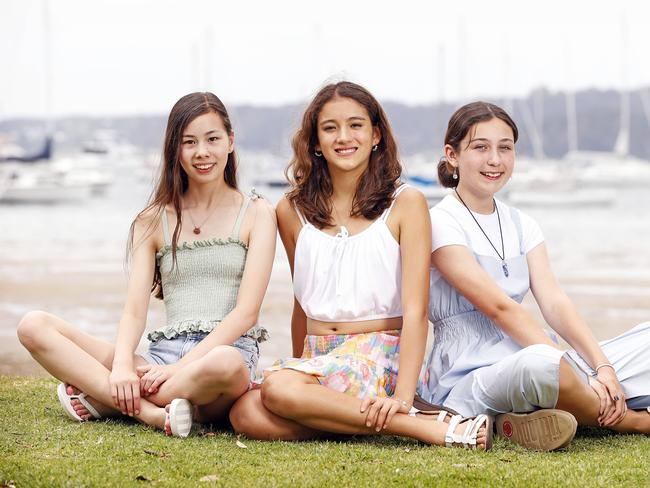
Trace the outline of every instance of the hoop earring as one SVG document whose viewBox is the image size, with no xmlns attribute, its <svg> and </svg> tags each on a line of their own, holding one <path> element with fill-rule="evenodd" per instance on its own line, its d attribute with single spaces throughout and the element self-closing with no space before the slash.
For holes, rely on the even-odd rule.
<svg viewBox="0 0 650 488">
<path fill-rule="evenodd" d="M 373 152 L 376 152 L 378 148 L 378 144 L 377 144 L 373 146 L 372 149 Z"/>
<path fill-rule="evenodd" d="M 316 151 L 314 151 L 314 155 L 317 157 L 322 157 L 322 152 Z"/>
<path fill-rule="evenodd" d="M 454 171 L 452 175 L 452 179 L 457 180 L 458 180 L 458 176 L 457 169 L 454 169 Z"/>
</svg>

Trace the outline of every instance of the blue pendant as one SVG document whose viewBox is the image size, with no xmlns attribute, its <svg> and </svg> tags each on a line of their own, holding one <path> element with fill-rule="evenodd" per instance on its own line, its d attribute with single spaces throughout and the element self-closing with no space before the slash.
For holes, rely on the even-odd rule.
<svg viewBox="0 0 650 488">
<path fill-rule="evenodd" d="M 507 265 L 505 261 L 502 261 L 502 266 L 503 272 L 505 277 L 509 277 L 509 273 Z"/>
</svg>

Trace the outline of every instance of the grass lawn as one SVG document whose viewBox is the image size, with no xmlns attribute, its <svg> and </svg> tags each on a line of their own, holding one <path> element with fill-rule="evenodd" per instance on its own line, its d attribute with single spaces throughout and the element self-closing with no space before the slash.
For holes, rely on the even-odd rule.
<svg viewBox="0 0 650 488">
<path fill-rule="evenodd" d="M 79 424 L 70 421 L 58 404 L 54 380 L 0 376 L 0 487 L 116 486 L 206 486 L 269 487 L 278 486 L 436 486 L 581 486 L 590 488 L 596 486 L 650 486 L 650 437 L 614 435 L 598 429 L 578 430 L 578 436 L 566 451 L 551 453 L 528 452 L 501 439 L 496 439 L 494 449 L 488 453 L 432 447 L 394 437 L 374 438 L 354 438 L 346 442 L 324 441 L 299 443 L 242 441 L 238 444 L 236 436 L 228 432 L 212 432 L 198 428 L 186 439 L 168 438 L 158 431 L 130 421 L 102 421 Z"/>
</svg>

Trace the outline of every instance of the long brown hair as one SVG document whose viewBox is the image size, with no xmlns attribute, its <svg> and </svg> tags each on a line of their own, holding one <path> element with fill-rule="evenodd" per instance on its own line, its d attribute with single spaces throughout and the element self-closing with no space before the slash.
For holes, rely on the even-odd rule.
<svg viewBox="0 0 650 488">
<path fill-rule="evenodd" d="M 176 266 L 176 252 L 182 221 L 181 199 L 188 188 L 188 176 L 181 164 L 181 151 L 182 135 L 186 128 L 195 118 L 208 113 L 215 113 L 220 117 L 228 134 L 233 134 L 232 124 L 225 106 L 217 96 L 209 92 L 196 92 L 184 96 L 175 103 L 169 115 L 165 133 L 163 154 L 158 181 L 146 207 L 136 217 L 130 227 L 126 256 L 130 256 L 133 246 L 134 231 L 136 221 L 146 213 L 154 216 L 149 225 L 149 232 L 153 229 L 166 206 L 171 203 L 177 216 L 177 221 L 173 232 L 171 245 L 173 265 Z M 224 170 L 224 181 L 231 188 L 238 189 L 237 180 L 237 158 L 235 150 L 228 154 L 226 166 Z M 152 293 L 158 298 L 162 298 L 161 276 L 159 267 L 156 262 L 154 277 L 151 289 Z"/>
<path fill-rule="evenodd" d="M 402 171 L 396 143 L 386 114 L 378 102 L 363 86 L 347 81 L 325 85 L 316 95 L 304 113 L 301 126 L 294 135 L 292 145 L 294 154 L 285 172 L 292 186 L 287 195 L 288 200 L 300 210 L 307 220 L 319 228 L 330 226 L 334 223 L 331 218 L 332 206 L 330 198 L 333 191 L 330 173 L 325 159 L 315 155 L 315 148 L 318 143 L 317 128 L 318 117 L 324 105 L 335 97 L 349 98 L 361 104 L 367 111 L 372 125 L 380 130 L 381 139 L 376 150 L 372 151 L 368 167 L 359 180 L 352 202 L 351 216 L 360 216 L 372 220 L 378 217 L 392 203 L 392 196 Z"/>
<path fill-rule="evenodd" d="M 495 118 L 502 120 L 512 129 L 514 142 L 516 143 L 518 138 L 518 129 L 515 123 L 505 110 L 498 106 L 487 102 L 477 101 L 465 105 L 456 110 L 450 118 L 444 140 L 444 144 L 452 146 L 456 152 L 461 152 L 460 144 L 470 130 L 477 124 L 491 120 Z M 457 179 L 453 178 L 454 169 L 448 162 L 446 157 L 442 157 L 438 164 L 438 178 L 442 186 L 449 188 L 455 188 L 458 184 L 460 180 L 460 176 L 457 172 Z"/>
</svg>

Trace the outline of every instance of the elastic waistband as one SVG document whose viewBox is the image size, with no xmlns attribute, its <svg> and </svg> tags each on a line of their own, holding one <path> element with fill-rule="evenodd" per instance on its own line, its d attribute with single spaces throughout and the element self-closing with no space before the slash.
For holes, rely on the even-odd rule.
<svg viewBox="0 0 650 488">
<path fill-rule="evenodd" d="M 461 338 L 474 337 L 483 340 L 496 338 L 502 339 L 506 336 L 497 325 L 481 312 L 477 310 L 472 310 L 433 322 L 434 332 L 436 338 L 436 342 L 441 341 L 455 340 Z"/>
</svg>

